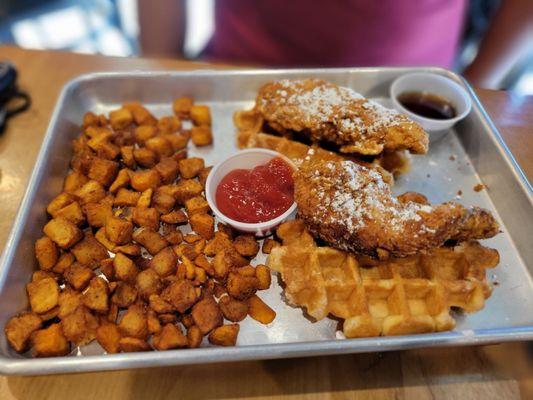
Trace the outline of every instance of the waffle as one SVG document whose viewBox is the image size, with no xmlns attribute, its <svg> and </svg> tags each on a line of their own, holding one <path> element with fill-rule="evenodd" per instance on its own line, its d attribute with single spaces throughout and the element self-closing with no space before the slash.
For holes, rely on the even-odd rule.
<svg viewBox="0 0 533 400">
<path fill-rule="evenodd" d="M 450 330 L 455 327 L 455 321 L 450 312 L 450 307 L 456 307 L 468 312 L 481 310 L 492 291 L 485 278 L 485 270 L 496 266 L 499 261 L 498 251 L 481 246 L 477 241 L 464 242 L 454 247 L 441 247 L 427 253 L 408 257 L 379 260 L 356 256 L 327 247 L 318 247 L 300 219 L 283 223 L 278 229 L 278 235 L 283 241 L 283 245 L 272 250 L 267 264 L 279 273 L 286 286 L 285 294 L 290 303 L 306 308 L 308 314 L 319 321 L 330 314 L 344 320 L 343 331 L 348 338 L 414 334 Z"/>
</svg>

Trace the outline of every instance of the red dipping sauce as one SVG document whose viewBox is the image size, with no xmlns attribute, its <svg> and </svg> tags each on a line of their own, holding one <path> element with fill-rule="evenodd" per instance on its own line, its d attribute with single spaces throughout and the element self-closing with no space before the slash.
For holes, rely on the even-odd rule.
<svg viewBox="0 0 533 400">
<path fill-rule="evenodd" d="M 217 187 L 215 197 L 217 206 L 221 213 L 234 220 L 245 223 L 257 223 L 269 221 L 281 215 L 290 208 L 294 200 L 294 184 L 292 176 L 293 170 L 291 166 L 279 157 L 275 157 L 266 164 L 258 166 L 251 170 L 245 169 L 236 169 L 224 176 Z"/>
</svg>

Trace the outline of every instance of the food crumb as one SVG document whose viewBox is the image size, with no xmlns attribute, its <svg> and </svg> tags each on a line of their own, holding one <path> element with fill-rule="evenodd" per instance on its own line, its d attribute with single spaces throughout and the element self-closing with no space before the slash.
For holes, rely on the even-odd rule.
<svg viewBox="0 0 533 400">
<path fill-rule="evenodd" d="M 461 196 L 463 192 L 461 191 L 463 190 L 458 190 L 457 195 L 460 196 Z"/>
<path fill-rule="evenodd" d="M 454 161 L 456 160 L 456 156 L 452 154 L 452 155 L 449 156 L 449 160 Z"/>
<path fill-rule="evenodd" d="M 486 189 L 486 185 L 479 183 L 480 184 L 476 184 L 473 188 L 473 189 L 475 192 L 479 192 L 484 189 Z"/>
</svg>

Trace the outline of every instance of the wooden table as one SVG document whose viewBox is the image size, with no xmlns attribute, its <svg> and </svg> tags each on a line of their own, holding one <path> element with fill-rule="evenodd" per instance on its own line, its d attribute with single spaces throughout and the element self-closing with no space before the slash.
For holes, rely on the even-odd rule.
<svg viewBox="0 0 533 400">
<path fill-rule="evenodd" d="M 533 348 L 530 343 L 514 343 L 490 346 L 441 349 L 430 349 L 372 354 L 190 366 L 40 377 L 0 377 L 0 399 L 49 399 L 59 400 L 103 398 L 131 399 L 264 398 L 311 398 L 322 399 L 355 398 L 359 399 L 414 398 L 418 400 L 440 398 L 485 399 L 500 399 L 533 398 Z M 33 101 L 31 109 L 11 120 L 7 131 L 0 139 L 0 250 L 4 246 L 58 94 L 63 84 L 74 76 L 91 71 L 177 69 L 206 68 L 206 64 L 169 60 L 115 58 L 43 51 L 29 51 L 0 46 L 0 59 L 12 60 L 20 70 L 20 85 L 31 94 Z M 533 180 L 533 98 L 517 98 L 503 92 L 478 90 L 478 94 L 529 179 Z"/>
</svg>

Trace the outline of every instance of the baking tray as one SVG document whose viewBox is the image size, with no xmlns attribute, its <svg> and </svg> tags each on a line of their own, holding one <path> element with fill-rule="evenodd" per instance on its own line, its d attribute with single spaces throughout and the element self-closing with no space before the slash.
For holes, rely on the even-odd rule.
<svg viewBox="0 0 533 400">
<path fill-rule="evenodd" d="M 427 156 L 413 156 L 411 170 L 397 181 L 394 190 L 399 193 L 409 190 L 423 192 L 433 203 L 455 198 L 462 190 L 461 203 L 468 205 L 476 204 L 491 209 L 501 223 L 503 233 L 483 243 L 500 251 L 501 263 L 496 269 L 488 271 L 488 279 L 498 285 L 482 310 L 474 315 L 457 315 L 457 326 L 454 331 L 419 335 L 341 340 L 336 332 L 337 321 L 326 319 L 313 323 L 305 317 L 301 309 L 288 306 L 283 300 L 281 288 L 276 278 L 269 290 L 260 292 L 260 296 L 277 311 L 277 318 L 267 327 L 249 318 L 242 322 L 237 348 L 210 347 L 159 352 L 146 352 L 106 355 L 95 342 L 64 357 L 44 359 L 31 359 L 17 354 L 8 347 L 3 330 L 0 336 L 0 373 L 29 375 L 147 367 L 228 361 L 268 359 L 444 346 L 456 346 L 533 339 L 533 286 L 531 277 L 533 253 L 531 238 L 533 223 L 533 190 L 469 86 L 463 79 L 449 71 L 436 68 L 353 68 L 342 69 L 218 71 L 101 73 L 85 75 L 75 79 L 66 85 L 59 98 L 26 191 L 0 263 L 0 327 L 4 327 L 7 319 L 27 307 L 25 287 L 35 267 L 33 245 L 46 221 L 45 206 L 61 189 L 71 156 L 70 141 L 78 135 L 83 114 L 90 110 L 97 113 L 107 112 L 124 102 L 137 100 L 148 106 L 157 116 L 171 114 L 171 101 L 178 96 L 192 96 L 198 102 L 209 104 L 212 111 L 215 146 L 206 148 L 191 148 L 189 153 L 206 158 L 207 164 L 215 163 L 237 150 L 232 115 L 235 110 L 251 106 L 257 90 L 262 83 L 272 79 L 314 77 L 326 79 L 350 87 L 367 96 L 388 104 L 388 89 L 392 80 L 402 74 L 412 72 L 430 72 L 447 76 L 466 88 L 472 99 L 473 109 L 469 116 L 442 140 L 431 144 Z M 482 181 L 489 189 L 475 193 L 472 187 Z"/>
</svg>

